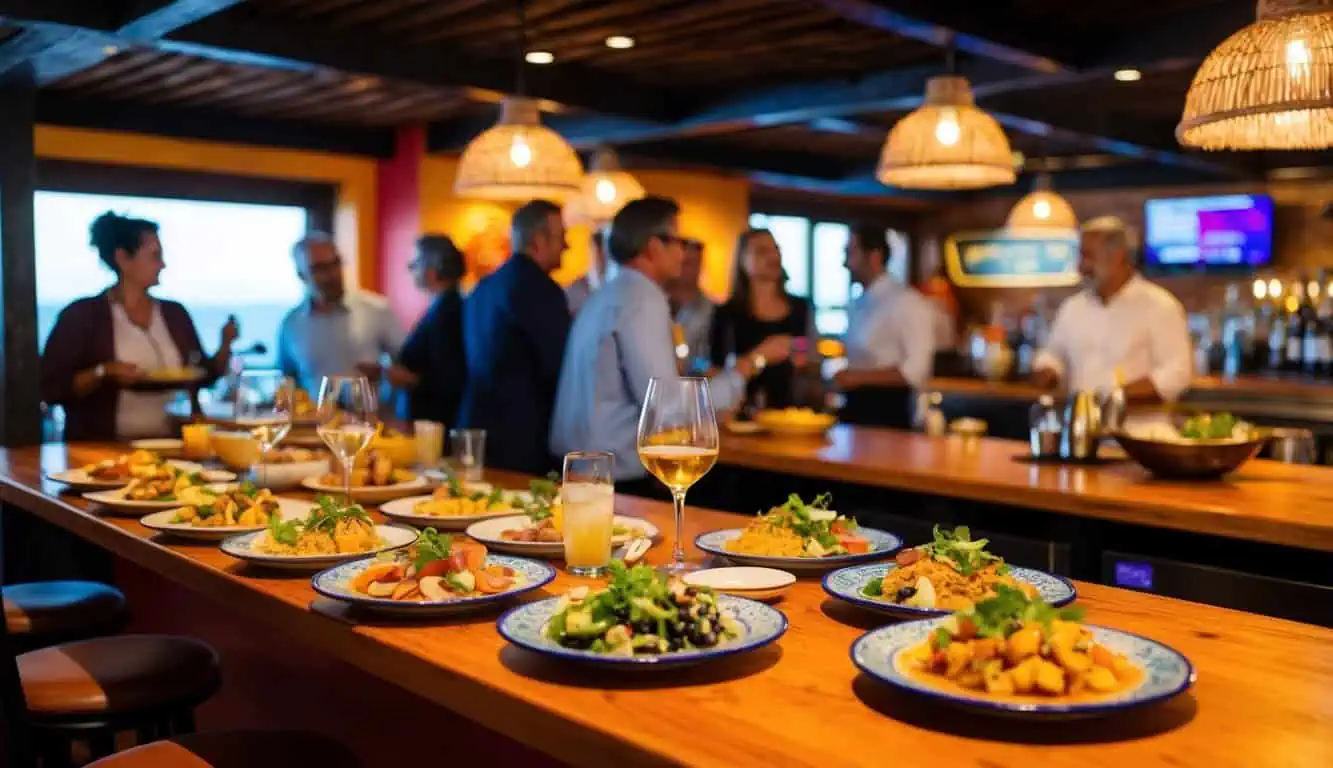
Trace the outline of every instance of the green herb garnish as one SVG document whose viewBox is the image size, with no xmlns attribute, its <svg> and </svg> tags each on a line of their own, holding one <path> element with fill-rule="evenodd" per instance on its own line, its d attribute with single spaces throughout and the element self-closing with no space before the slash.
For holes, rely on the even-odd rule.
<svg viewBox="0 0 1333 768">
<path fill-rule="evenodd" d="M 301 533 L 301 521 L 297 519 L 283 522 L 277 514 L 272 514 L 269 520 L 269 535 L 274 541 L 291 546 L 295 546 Z"/>
<path fill-rule="evenodd" d="M 1223 439 L 1230 438 L 1235 428 L 1239 422 L 1230 412 L 1221 412 L 1216 414 L 1200 413 L 1189 417 L 1180 431 L 1182 437 L 1190 439 Z"/>
<path fill-rule="evenodd" d="M 533 523 L 537 523 L 552 516 L 551 508 L 558 501 L 559 491 L 559 476 L 553 472 L 544 479 L 535 479 L 530 482 L 530 493 L 531 499 L 521 505 L 525 513 Z"/>
<path fill-rule="evenodd" d="M 862 593 L 868 596 L 875 597 L 879 597 L 883 595 L 883 577 L 876 577 L 869 580 L 862 588 Z"/>
<path fill-rule="evenodd" d="M 260 489 L 251 480 L 246 480 L 241 483 L 236 492 L 244 496 L 251 498 L 258 496 Z"/>
<path fill-rule="evenodd" d="M 994 596 L 976 603 L 971 611 L 955 614 L 961 619 L 970 620 L 976 627 L 978 636 L 992 638 L 1007 637 L 1025 624 L 1037 624 L 1042 626 L 1044 633 L 1049 634 L 1052 622 L 1057 619 L 1068 621 L 1080 621 L 1085 613 L 1081 607 L 1058 609 L 1038 598 L 1030 599 L 1020 590 L 1004 585 L 996 585 Z"/>
<path fill-rule="evenodd" d="M 937 524 L 933 529 L 933 541 L 920 547 L 923 554 L 935 560 L 948 564 L 964 576 L 969 576 L 993 563 L 1003 563 L 1002 558 L 985 550 L 988 539 L 971 540 L 970 529 L 966 526 L 959 526 L 951 531 L 944 531 Z"/>
<path fill-rule="evenodd" d="M 942 649 L 948 647 L 952 640 L 952 636 L 946 628 L 942 627 L 938 627 L 934 632 L 934 644 L 937 649 Z"/>
<path fill-rule="evenodd" d="M 452 537 L 438 532 L 433 528 L 426 528 L 422 532 L 415 545 L 416 556 L 413 562 L 415 567 L 419 572 L 426 564 L 436 560 L 447 559 L 451 553 Z"/>
<path fill-rule="evenodd" d="M 789 513 L 785 519 L 784 524 L 800 537 L 818 542 L 827 551 L 839 546 L 837 537 L 832 531 L 832 520 L 813 520 L 811 512 L 815 510 L 828 510 L 832 500 L 831 494 L 823 493 L 807 504 L 796 494 L 791 494 L 780 509 Z M 851 529 L 855 526 L 854 521 L 845 520 L 841 521 Z"/>
</svg>

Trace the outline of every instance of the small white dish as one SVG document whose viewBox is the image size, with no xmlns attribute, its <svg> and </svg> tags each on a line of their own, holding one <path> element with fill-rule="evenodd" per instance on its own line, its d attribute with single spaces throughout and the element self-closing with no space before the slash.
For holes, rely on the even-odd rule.
<svg viewBox="0 0 1333 768">
<path fill-rule="evenodd" d="M 176 508 L 151 513 L 140 519 L 140 523 L 150 529 L 171 534 L 180 538 L 204 541 L 219 541 L 233 535 L 263 530 L 268 525 L 203 527 L 171 522 L 176 513 Z M 311 509 L 311 502 L 294 499 L 277 497 L 279 506 L 278 515 L 281 520 L 303 519 L 309 516 Z"/>
<path fill-rule="evenodd" d="M 750 566 L 739 566 L 704 569 L 688 573 L 684 577 L 685 584 L 710 588 L 717 592 L 759 600 L 773 600 L 785 594 L 796 583 L 796 576 L 786 571 L 770 568 Z"/>
<path fill-rule="evenodd" d="M 129 444 L 134 449 L 154 452 L 163 457 L 178 457 L 183 453 L 184 440 L 176 438 L 133 439 Z"/>
</svg>

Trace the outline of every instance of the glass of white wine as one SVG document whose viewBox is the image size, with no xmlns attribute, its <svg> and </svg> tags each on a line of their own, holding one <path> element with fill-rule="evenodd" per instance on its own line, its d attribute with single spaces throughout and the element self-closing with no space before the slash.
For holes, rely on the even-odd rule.
<svg viewBox="0 0 1333 768">
<path fill-rule="evenodd" d="M 707 379 L 683 377 L 679 378 L 653 378 L 650 382 L 638 425 L 637 446 L 639 458 L 648 470 L 668 487 L 673 497 L 675 516 L 675 539 L 672 563 L 664 569 L 670 573 L 680 573 L 692 570 L 698 566 L 686 563 L 683 536 L 683 520 L 686 491 L 711 469 L 717 458 L 719 443 L 718 429 Z"/>
<path fill-rule="evenodd" d="M 267 486 L 267 468 L 269 454 L 291 430 L 294 383 L 277 371 L 270 370 L 242 371 L 238 378 L 236 388 L 235 420 L 238 425 L 248 430 L 259 446 L 259 481 L 262 486 Z"/>
<path fill-rule="evenodd" d="M 346 504 L 352 505 L 351 482 L 356 457 L 369 443 L 375 433 L 378 420 L 375 392 L 368 380 L 363 376 L 325 376 L 321 383 L 317 408 L 317 433 L 334 454 L 341 462 Z"/>
</svg>

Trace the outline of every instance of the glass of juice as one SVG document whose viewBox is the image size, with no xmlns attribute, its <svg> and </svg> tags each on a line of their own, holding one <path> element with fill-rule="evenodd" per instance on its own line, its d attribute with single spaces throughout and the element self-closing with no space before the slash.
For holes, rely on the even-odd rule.
<svg viewBox="0 0 1333 768">
<path fill-rule="evenodd" d="M 439 422 L 427 420 L 415 420 L 413 424 L 419 464 L 424 468 L 431 469 L 436 468 L 442 459 L 444 436 L 444 425 Z"/>
<path fill-rule="evenodd" d="M 183 457 L 192 460 L 200 460 L 209 458 L 212 454 L 211 439 L 214 426 L 209 423 L 191 423 L 182 425 Z"/>
<path fill-rule="evenodd" d="M 570 573 L 582 576 L 601 576 L 611 561 L 614 512 L 614 455 L 606 452 L 573 452 L 564 457 L 563 479 L 560 496 L 562 510 L 563 538 L 566 564 Z"/>
</svg>

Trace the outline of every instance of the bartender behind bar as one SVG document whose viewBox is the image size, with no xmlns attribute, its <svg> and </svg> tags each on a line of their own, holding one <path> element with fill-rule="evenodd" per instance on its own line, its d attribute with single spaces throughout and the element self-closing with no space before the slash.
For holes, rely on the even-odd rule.
<svg viewBox="0 0 1333 768">
<path fill-rule="evenodd" d="M 1068 391 L 1108 391 L 1116 387 L 1117 368 L 1123 377 L 1126 399 L 1139 402 L 1175 401 L 1188 387 L 1192 377 L 1192 354 L 1186 314 L 1182 305 L 1169 291 L 1146 280 L 1136 270 L 1134 253 L 1137 245 L 1134 230 L 1117 217 L 1108 216 L 1089 220 L 1081 229 L 1079 270 L 1083 280 L 1083 290 L 1067 299 L 1058 310 L 1046 346 L 1034 360 L 1034 383 L 1047 389 L 1061 386 Z"/>
</svg>

